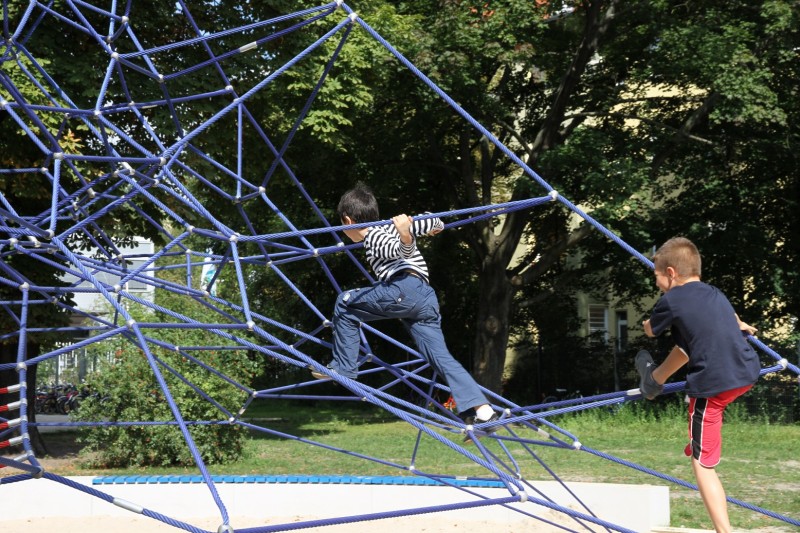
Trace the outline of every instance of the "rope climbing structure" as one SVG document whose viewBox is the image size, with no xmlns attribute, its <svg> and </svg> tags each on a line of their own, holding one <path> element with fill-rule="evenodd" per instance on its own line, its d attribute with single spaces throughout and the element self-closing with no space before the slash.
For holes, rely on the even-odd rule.
<svg viewBox="0 0 800 533">
<path fill-rule="evenodd" d="M 369 280 L 369 275 L 351 252 L 360 245 L 344 243 L 313 200 L 313 185 L 304 186 L 284 157 L 340 54 L 355 31 L 376 40 L 396 62 L 491 142 L 542 190 L 541 197 L 427 215 L 443 218 L 448 228 L 522 209 L 559 205 L 575 213 L 651 269 L 650 261 L 550 186 L 341 0 L 223 30 L 201 29 L 187 1 L 165 2 L 184 23 L 182 34 L 163 34 L 164 43 L 148 43 L 138 37 L 137 17 L 147 17 L 137 2 L 31 1 L 25 6 L 4 0 L 0 60 L 0 110 L 19 131 L 19 143 L 36 163 L 20 165 L 4 155 L 0 175 L 33 190 L 52 191 L 50 208 L 30 213 L 28 203 L 0 193 L 0 283 L 13 297 L 0 302 L 1 309 L 19 327 L 0 336 L 0 341 L 18 345 L 16 363 L 0 364 L 0 372 L 15 374 L 17 383 L 0 390 L 11 401 L 0 407 L 0 447 L 20 450 L 16 456 L 0 456 L 0 467 L 13 474 L 0 478 L 0 486 L 44 478 L 186 531 L 204 531 L 197 526 L 112 495 L 113 485 L 97 488 L 45 471 L 30 444 L 27 396 L 29 370 L 60 355 L 116 338 L 133 345 L 145 356 L 174 419 L 165 422 L 179 430 L 220 515 L 219 532 L 235 531 L 224 502 L 193 440 L 190 425 L 200 423 L 228 425 L 296 441 L 297 446 L 331 447 L 306 437 L 285 434 L 271 425 L 244 420 L 253 400 L 288 399 L 358 400 L 374 405 L 414 428 L 424 438 L 481 467 L 485 474 L 473 478 L 508 489 L 504 497 L 486 498 L 464 485 L 462 478 L 416 469 L 416 447 L 403 465 L 375 450 L 370 453 L 334 450 L 398 470 L 402 474 L 445 485 L 463 495 L 462 503 L 406 510 L 399 501 L 395 512 L 252 528 L 247 531 L 274 531 L 482 506 L 503 506 L 560 530 L 630 530 L 602 519 L 580 501 L 568 506 L 554 502 L 518 464 L 520 453 L 536 459 L 536 447 L 545 446 L 587 453 L 683 486 L 694 485 L 590 448 L 550 419 L 567 412 L 608 406 L 642 398 L 637 389 L 568 400 L 547 405 L 522 406 L 485 390 L 502 418 L 482 425 L 467 425 L 437 400 L 448 392 L 415 349 L 365 323 L 362 329 L 361 373 L 386 377 L 380 387 L 334 375 L 341 393 L 329 397 L 330 384 L 312 379 L 308 370 L 326 370 L 309 347 L 330 350 L 328 308 L 317 308 L 314 296 L 302 292 L 287 267 L 300 262 L 329 276 L 331 293 L 342 291 L 325 261 L 345 254 Z M 251 107 L 252 99 L 313 54 L 328 54 L 322 72 L 280 144 Z M 258 391 L 229 378 L 197 354 L 209 349 L 246 351 L 302 371 L 307 380 Z M 318 327 L 307 331 L 264 315 L 251 306 L 247 272 L 254 268 L 268 270 L 295 295 L 297 302 L 318 318 Z M 36 34 L 45 30 L 73 41 L 69 61 L 96 60 L 96 95 L 76 94 L 57 65 L 37 61 Z M 311 27 L 319 29 L 302 49 L 249 87 L 237 86 L 237 57 L 265 52 L 265 46 Z M 204 371 L 224 379 L 241 394 L 241 405 L 232 410 L 158 358 L 156 350 L 173 350 Z M 165 374 L 177 377 L 218 408 L 219 419 L 208 421 L 185 420 Z M 149 254 L 131 254 L 115 240 L 114 224 L 133 218 L 144 233 L 157 234 L 165 244 Z M 216 346 L 166 344 L 150 333 L 160 327 L 208 331 L 220 340 Z M 204 309 L 202 319 L 164 306 L 130 289 L 131 283 L 192 300 Z M 27 353 L 27 338 L 45 332 L 76 340 L 43 353 Z M 287 179 L 293 189 L 292 202 L 302 202 L 316 223 L 297 224 L 282 211 Z M 206 138 L 222 131 L 236 140 L 233 162 L 207 150 Z M 32 319 L 52 307 L 78 318 L 69 326 L 50 327 Z M 386 362 L 369 346 L 384 341 L 408 353 L 403 364 Z M 70 304 L 69 294 L 93 295 L 104 303 L 107 312 L 97 314 Z M 776 362 L 761 373 L 800 370 L 753 337 L 755 345 Z M 270 163 L 261 173 L 245 172 L 253 147 Z M 158 323 L 137 321 L 135 311 L 157 311 L 171 320 Z M 736 500 L 731 501 L 796 526 L 800 522 Z M 204 60 L 187 66 L 179 57 L 187 50 L 204 54 Z M 33 271 L 54 273 L 63 283 L 40 284 Z M 268 231 L 254 222 L 254 212 L 273 214 Z M 553 522 L 543 512 L 555 510 L 568 518 L 568 525 Z M 234 289 L 225 300 L 216 288 L 222 279 Z M 418 402 L 396 393 L 398 385 L 427 401 Z M 272 189 L 277 171 L 286 177 L 274 195 Z M 670 383 L 664 393 L 683 391 L 684 383 Z M 464 434 L 484 437 L 464 446 Z M 236 229 L 226 223 L 234 212 L 239 218 Z M 544 465 L 542 469 L 559 482 L 557 475 Z M 77 141 L 71 132 L 80 130 L 83 141 Z"/>
</svg>

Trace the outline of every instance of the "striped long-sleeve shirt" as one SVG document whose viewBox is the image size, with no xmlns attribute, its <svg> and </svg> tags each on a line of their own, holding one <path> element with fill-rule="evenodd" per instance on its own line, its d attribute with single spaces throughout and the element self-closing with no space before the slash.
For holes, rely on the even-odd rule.
<svg viewBox="0 0 800 533">
<path fill-rule="evenodd" d="M 395 274 L 403 270 L 412 270 L 420 274 L 426 281 L 428 277 L 428 267 L 416 244 L 416 237 L 426 235 L 434 231 L 441 231 L 445 226 L 440 218 L 431 218 L 419 220 L 414 218 L 411 228 L 411 233 L 414 238 L 411 244 L 406 245 L 401 242 L 399 234 L 393 224 L 371 227 L 363 242 L 366 253 L 366 258 L 378 278 L 382 281 L 388 280 Z"/>
</svg>

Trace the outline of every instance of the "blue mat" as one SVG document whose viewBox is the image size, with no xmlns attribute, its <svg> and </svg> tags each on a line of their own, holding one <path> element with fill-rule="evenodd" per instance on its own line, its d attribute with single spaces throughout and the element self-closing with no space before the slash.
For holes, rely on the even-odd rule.
<svg viewBox="0 0 800 533">
<path fill-rule="evenodd" d="M 408 485 L 440 486 L 453 485 L 461 487 L 478 487 L 505 488 L 504 483 L 494 480 L 466 479 L 448 479 L 446 483 L 436 480 L 423 477 L 403 476 L 346 476 L 282 475 L 214 475 L 210 477 L 214 483 L 237 483 L 306 484 L 337 484 Z M 203 477 L 199 475 L 122 475 L 95 477 L 92 481 L 92 485 L 117 484 L 161 484 L 204 483 Z"/>
</svg>

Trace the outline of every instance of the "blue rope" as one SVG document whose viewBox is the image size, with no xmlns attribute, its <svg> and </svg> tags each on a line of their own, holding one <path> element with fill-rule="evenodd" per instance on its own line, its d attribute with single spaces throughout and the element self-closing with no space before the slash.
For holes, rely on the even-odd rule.
<svg viewBox="0 0 800 533">
<path fill-rule="evenodd" d="M 469 429 L 436 398 L 449 392 L 417 350 L 365 323 L 361 331 L 360 377 L 380 373 L 388 377 L 378 389 L 335 375 L 344 395 L 312 394 L 320 382 L 315 380 L 255 391 L 220 372 L 192 353 L 211 350 L 247 350 L 306 372 L 308 367 L 325 370 L 305 349 L 330 351 L 327 316 L 289 275 L 283 265 L 312 259 L 337 294 L 342 290 L 325 258 L 342 253 L 368 282 L 375 279 L 353 253 L 361 244 L 345 244 L 339 235 L 344 227 L 332 225 L 286 160 L 288 150 L 330 76 L 354 28 L 362 28 L 547 192 L 547 196 L 417 216 L 445 218 L 449 229 L 558 201 L 650 268 L 652 263 L 556 191 L 345 5 L 338 1 L 214 33 L 199 28 L 185 0 L 177 1 L 194 37 L 160 46 L 143 47 L 129 21 L 131 2 L 126 2 L 122 16 L 113 2 L 110 11 L 81 0 L 65 0 L 64 4 L 30 1 L 12 35 L 4 0 L 3 59 L 42 94 L 40 100 L 28 103 L 5 70 L 0 72 L 0 85 L 11 100 L 1 104 L 28 142 L 42 153 L 41 167 L 0 170 L 1 175 L 42 178 L 53 194 L 49 208 L 38 214 L 21 213 L 0 192 L 0 274 L 0 283 L 21 295 L 0 303 L 0 307 L 19 330 L 0 335 L 0 340 L 16 340 L 20 346 L 16 363 L 0 365 L 0 371 L 19 372 L 19 399 L 25 398 L 27 367 L 117 336 L 141 348 L 175 419 L 164 421 L 71 422 L 59 425 L 70 427 L 178 426 L 225 523 L 228 515 L 188 430 L 189 426 L 234 424 L 380 464 L 464 490 L 479 501 L 252 529 L 274 531 L 498 504 L 560 529 L 570 530 L 515 506 L 526 489 L 541 496 L 527 501 L 571 516 L 582 531 L 590 524 L 625 531 L 599 519 L 572 493 L 585 514 L 560 506 L 525 479 L 513 445 L 525 451 L 570 493 L 569 487 L 535 454 L 534 445 L 595 453 L 553 421 L 558 415 L 640 400 L 638 389 L 545 404 L 519 406 L 484 388 L 494 407 L 503 410 L 502 419 Z M 318 443 L 245 422 L 242 418 L 255 399 L 288 398 L 369 402 L 416 429 L 415 443 L 407 465 Z M 91 109 L 78 106 L 24 46 L 46 18 L 84 35 L 108 57 Z M 275 143 L 248 106 L 256 94 L 338 34 L 339 38 L 304 103 L 281 143 Z M 222 64 L 284 36 L 320 26 L 341 9 L 347 15 L 289 61 L 240 94 Z M 485 468 L 490 480 L 508 488 L 510 498 L 487 499 L 457 486 L 455 478 L 419 471 L 416 466 L 424 436 Z M 319 322 L 310 332 L 277 321 L 251 308 L 247 268 L 267 268 Z M 125 255 L 103 229 L 106 222 L 119 209 L 128 209 L 166 243 L 157 253 L 138 256 Z M 247 396 L 236 414 L 150 350 L 153 346 L 173 351 Z M 228 420 L 191 421 L 182 419 L 162 372 L 166 371 L 220 411 Z M 319 222 L 319 227 L 300 229 L 279 208 L 284 199 L 266 190 L 279 170 Z M 203 152 L 202 134 L 224 118 L 235 123 L 234 165 Z M 200 320 L 160 305 L 124 288 L 130 282 L 190 298 L 202 306 L 205 316 Z M 54 328 L 30 327 L 29 312 L 34 306 L 52 306 L 90 321 L 92 326 Z M 5 260 L 20 253 L 42 267 L 73 277 L 62 287 L 39 286 Z M 44 333 L 86 333 L 91 337 L 26 360 L 25 345 L 29 336 Z M 220 338 L 220 346 L 176 346 L 145 334 L 146 330 L 166 329 L 206 331 Z M 192 47 L 205 51 L 205 59 L 176 71 L 161 71 L 153 60 L 155 55 Z M 232 203 L 241 220 L 230 228 L 213 214 L 218 205 L 205 205 L 191 193 L 190 180 L 221 201 Z M 62 301 L 67 294 L 97 294 L 111 305 L 112 315 L 106 318 L 75 309 Z M 251 180 L 244 140 L 251 130 L 273 160 Z M 203 71 L 219 76 L 198 94 L 172 94 L 169 82 Z M 195 273 L 207 257 L 218 268 L 206 287 L 221 286 L 238 301 L 232 302 L 194 287 Z M 12 484 L 43 472 L 26 439 L 21 440 L 28 459 L 0 461 L 25 473 L 0 480 Z M 83 126 L 95 145 L 82 153 L 70 153 L 62 148 L 75 125 Z M 261 234 L 244 207 L 267 210 L 285 231 Z M 201 100 L 215 103 L 219 110 L 207 119 L 182 115 L 182 110 Z M 753 337 L 748 340 L 778 363 L 761 373 L 799 370 Z M 176 322 L 133 322 L 127 306 L 163 314 Z M 211 48 L 245 31 L 257 36 L 247 45 L 217 53 Z M 393 364 L 372 351 L 373 341 L 407 354 L 408 361 Z M 147 115 L 152 107 L 167 115 L 175 130 L 165 135 L 155 129 Z M 0 433 L 4 436 L 49 423 L 27 423 L 27 404 L 19 401 L 20 423 Z M 138 103 L 134 100 L 142 78 L 156 83 L 161 94 Z M 466 433 L 499 429 L 468 449 L 454 442 Z M 201 530 L 144 508 L 142 514 L 187 531 Z M 88 242 L 98 250 L 99 259 L 75 252 L 73 240 Z M 45 472 L 45 476 L 111 502 L 113 498 Z M 389 393 L 398 385 L 425 400 L 424 406 Z M 186 284 L 159 279 L 158 273 L 178 269 Z M 89 21 L 99 17 L 108 20 L 108 35 L 101 35 Z M 220 253 L 194 252 L 187 247 L 197 241 Z M 49 128 L 40 114 L 63 117 L 55 129 Z M 144 210 L 145 203 L 170 222 L 164 224 Z M 686 383 L 670 383 L 665 393 L 682 391 Z M 782 520 L 786 518 L 751 505 L 747 507 Z M 114 49 L 122 41 L 127 52 L 116 55 Z M 190 221 L 200 219 L 205 227 L 194 228 Z M 180 264 L 157 264 L 176 257 Z M 125 261 L 135 259 L 138 265 L 130 269 Z M 392 223 L 380 221 L 348 228 Z M 121 125 L 135 121 L 138 130 Z M 131 72 L 138 82 L 128 84 Z"/>
</svg>

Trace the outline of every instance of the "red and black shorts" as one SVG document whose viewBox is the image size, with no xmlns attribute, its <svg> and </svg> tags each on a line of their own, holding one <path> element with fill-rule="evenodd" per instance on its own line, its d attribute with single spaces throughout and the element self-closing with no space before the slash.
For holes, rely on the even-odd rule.
<svg viewBox="0 0 800 533">
<path fill-rule="evenodd" d="M 724 411 L 728 404 L 752 388 L 752 384 L 727 391 L 710 398 L 690 398 L 688 410 L 689 414 L 689 436 L 690 442 L 686 447 L 683 453 L 696 459 L 703 467 L 712 468 L 720 462 L 722 441 L 721 432 Z"/>
</svg>

